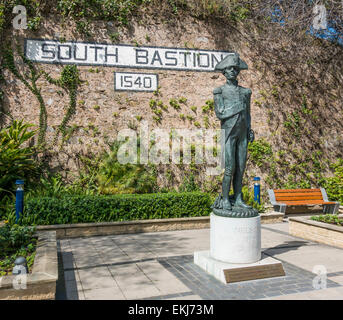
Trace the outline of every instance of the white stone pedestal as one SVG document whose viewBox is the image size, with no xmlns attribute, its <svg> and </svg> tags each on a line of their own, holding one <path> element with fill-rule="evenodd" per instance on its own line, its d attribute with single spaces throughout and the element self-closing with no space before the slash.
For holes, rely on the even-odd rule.
<svg viewBox="0 0 343 320">
<path fill-rule="evenodd" d="M 261 258 L 261 227 L 260 216 L 249 218 L 240 218 L 222 217 L 211 213 L 210 220 L 210 253 L 211 257 L 222 262 L 235 263 L 253 263 L 259 261 Z"/>
<path fill-rule="evenodd" d="M 281 276 L 285 275 L 283 267 L 281 262 L 271 257 L 265 256 L 261 256 L 261 227 L 260 216 L 249 218 L 240 218 L 222 217 L 211 213 L 210 220 L 210 251 L 202 251 L 194 253 L 194 263 L 219 280 L 224 283 L 234 282 Z"/>
<path fill-rule="evenodd" d="M 237 264 L 221 262 L 212 258 L 209 251 L 200 251 L 194 253 L 194 263 L 223 283 L 228 283 L 267 278 L 284 276 L 285 273 L 281 262 L 271 257 L 265 256 L 263 255 L 261 260 L 254 263 L 246 264 Z"/>
</svg>

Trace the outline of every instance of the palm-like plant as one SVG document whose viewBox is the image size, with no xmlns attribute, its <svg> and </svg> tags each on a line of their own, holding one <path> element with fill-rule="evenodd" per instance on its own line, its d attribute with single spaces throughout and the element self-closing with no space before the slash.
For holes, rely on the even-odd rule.
<svg viewBox="0 0 343 320">
<path fill-rule="evenodd" d="M 0 191 L 9 191 L 15 180 L 21 178 L 25 178 L 37 170 L 32 156 L 34 152 L 32 147 L 23 145 L 27 142 L 36 134 L 36 131 L 28 131 L 28 129 L 34 125 L 30 124 L 24 124 L 22 120 L 14 120 L 12 124 L 7 128 L 0 130 Z"/>
<path fill-rule="evenodd" d="M 119 148 L 119 144 L 114 144 L 111 149 L 103 158 L 101 164 L 100 162 L 99 171 L 97 177 L 98 186 L 100 193 L 106 194 L 127 193 L 150 193 L 155 191 L 156 185 L 156 174 L 154 170 L 154 167 L 140 164 L 120 164 L 117 158 L 117 153 Z"/>
</svg>

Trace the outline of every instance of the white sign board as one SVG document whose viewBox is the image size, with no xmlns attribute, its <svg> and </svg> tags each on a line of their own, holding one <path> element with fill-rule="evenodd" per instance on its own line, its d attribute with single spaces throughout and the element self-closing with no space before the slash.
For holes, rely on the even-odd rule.
<svg viewBox="0 0 343 320">
<path fill-rule="evenodd" d="M 156 91 L 158 87 L 158 75 L 156 74 L 137 73 L 125 72 L 114 72 L 114 87 L 116 91 L 136 91 L 143 92 Z"/>
<path fill-rule="evenodd" d="M 140 47 L 127 45 L 120 45 L 78 42 L 61 42 L 54 40 L 41 40 L 25 39 L 25 55 L 29 60 L 42 63 L 64 64 L 88 65 L 127 68 L 159 69 L 170 70 L 197 71 L 205 71 L 209 72 L 214 71 L 214 67 L 218 63 L 226 56 L 234 53 L 223 51 L 207 50 L 180 48 L 156 47 L 145 46 Z"/>
</svg>

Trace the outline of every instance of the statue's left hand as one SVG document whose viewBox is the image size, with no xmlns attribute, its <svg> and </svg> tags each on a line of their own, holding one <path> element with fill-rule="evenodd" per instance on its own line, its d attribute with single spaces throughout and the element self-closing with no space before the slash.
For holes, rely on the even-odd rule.
<svg viewBox="0 0 343 320">
<path fill-rule="evenodd" d="M 255 139 L 255 135 L 253 130 L 251 129 L 249 129 L 248 132 L 248 142 L 252 143 Z"/>
</svg>

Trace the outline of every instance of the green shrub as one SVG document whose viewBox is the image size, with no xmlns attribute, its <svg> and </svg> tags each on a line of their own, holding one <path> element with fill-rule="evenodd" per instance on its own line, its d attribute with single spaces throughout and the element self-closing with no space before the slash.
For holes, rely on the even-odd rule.
<svg viewBox="0 0 343 320">
<path fill-rule="evenodd" d="M 2 227 L 0 227 L 0 250 L 1 254 L 13 253 L 17 250 L 30 244 L 34 235 L 35 231 L 35 227 L 22 226 L 15 224 L 11 226 L 11 225 L 7 223 Z"/>
<path fill-rule="evenodd" d="M 191 192 L 200 191 L 200 189 L 199 185 L 196 181 L 194 173 L 190 171 L 191 172 L 186 172 L 186 174 L 184 176 L 182 183 L 179 188 L 179 191 L 182 192 Z"/>
<path fill-rule="evenodd" d="M 24 256 L 27 260 L 27 264 L 30 273 L 34 262 L 37 240 L 34 235 L 35 229 L 34 227 L 20 226 L 16 224 L 12 225 L 7 223 L 6 225 L 0 228 L 0 277 L 4 276 L 12 272 L 14 266 L 14 262 L 16 258 L 20 256 Z"/>
<path fill-rule="evenodd" d="M 36 131 L 26 131 L 34 125 L 29 124 L 25 124 L 21 121 L 14 120 L 10 127 L 0 130 L 0 196 L 2 191 L 8 191 L 12 190 L 15 180 L 21 178 L 30 178 L 36 171 L 36 167 L 32 157 L 34 150 L 31 146 L 23 146 L 35 135 Z"/>
<path fill-rule="evenodd" d="M 336 163 L 332 165 L 333 169 L 335 170 L 334 172 L 334 176 L 326 179 L 325 188 L 327 192 L 329 199 L 332 200 L 339 201 L 342 205 L 343 203 L 343 159 L 339 159 Z"/>
<path fill-rule="evenodd" d="M 243 197 L 244 201 L 249 205 L 256 209 L 261 213 L 265 212 L 266 208 L 265 209 L 265 204 L 262 197 L 261 198 L 261 204 L 258 204 L 258 202 L 254 201 L 254 190 L 252 189 L 250 189 L 246 186 L 245 185 L 242 189 Z"/>
<path fill-rule="evenodd" d="M 95 194 L 94 188 L 86 185 L 80 181 L 81 177 L 73 181 L 73 183 L 68 184 L 63 181 L 62 176 L 58 174 L 56 175 L 49 175 L 47 178 L 43 177 L 33 185 L 29 185 L 26 189 L 25 194 L 25 201 L 33 197 L 55 197 L 57 198 L 67 196 L 65 195 Z M 88 177 L 88 183 L 90 183 L 91 177 Z"/>
<path fill-rule="evenodd" d="M 136 194 L 122 194 L 107 196 L 71 196 L 58 199 L 49 197 L 35 198 L 28 200 L 25 205 L 24 213 L 19 222 L 25 225 L 39 225 L 60 224 L 81 223 L 100 222 L 169 218 L 200 216 L 207 216 L 211 211 L 210 207 L 212 203 L 211 197 L 209 194 L 198 192 L 191 193 L 167 193 L 145 194 L 140 195 Z"/>
</svg>

